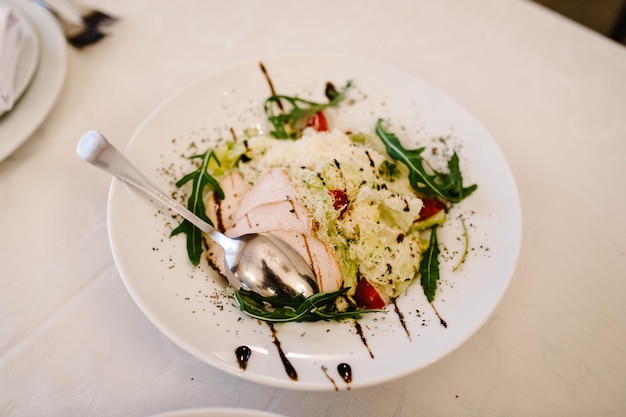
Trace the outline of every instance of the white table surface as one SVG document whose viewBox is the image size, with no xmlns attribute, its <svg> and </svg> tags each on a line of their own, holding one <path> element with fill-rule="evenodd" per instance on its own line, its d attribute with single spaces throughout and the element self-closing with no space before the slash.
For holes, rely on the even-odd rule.
<svg viewBox="0 0 626 417">
<path fill-rule="evenodd" d="M 98 6 L 121 17 L 109 38 L 84 50 L 68 49 L 68 76 L 57 103 L 44 122 L 24 145 L 0 164 L 0 416 L 142 416 L 191 407 L 244 407 L 291 416 L 403 416 L 426 415 L 467 416 L 614 416 L 626 414 L 626 172 L 626 48 L 531 3 L 517 0 L 455 0 L 313 1 L 102 0 Z M 341 392 L 300 392 L 261 386 L 215 370 L 174 345 L 149 322 L 127 293 L 113 261 L 107 235 L 106 204 L 110 178 L 76 158 L 74 148 L 82 132 L 94 128 L 104 131 L 113 143 L 122 148 L 145 117 L 168 96 L 197 78 L 239 63 L 294 53 L 341 53 L 383 62 L 427 80 L 460 102 L 488 128 L 505 154 L 518 184 L 523 210 L 523 241 L 519 264 L 508 291 L 490 319 L 470 340 L 440 361 L 412 375 L 380 386 Z"/>
</svg>

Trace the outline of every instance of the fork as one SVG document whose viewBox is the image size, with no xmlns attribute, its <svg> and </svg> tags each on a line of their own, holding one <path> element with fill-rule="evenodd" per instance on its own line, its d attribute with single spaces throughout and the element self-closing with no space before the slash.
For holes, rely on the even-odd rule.
<svg viewBox="0 0 626 417">
<path fill-rule="evenodd" d="M 71 20 L 63 16 L 61 12 L 46 0 L 32 0 L 32 2 L 50 12 L 60 24 L 66 38 L 70 44 L 77 48 L 81 48 L 97 42 L 107 35 L 100 30 L 101 25 L 105 26 L 115 22 L 117 18 L 101 11 L 87 8 L 71 2 L 71 6 L 80 14 L 80 20 Z"/>
</svg>

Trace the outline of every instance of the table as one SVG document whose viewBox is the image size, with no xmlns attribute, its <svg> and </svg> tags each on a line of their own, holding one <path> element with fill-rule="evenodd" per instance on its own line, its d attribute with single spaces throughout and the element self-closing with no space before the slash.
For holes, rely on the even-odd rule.
<svg viewBox="0 0 626 417">
<path fill-rule="evenodd" d="M 244 407 L 292 416 L 402 416 L 425 415 L 487 416 L 524 415 L 623 415 L 626 411 L 626 232 L 626 48 L 532 3 L 518 0 L 416 0 L 290 2 L 286 0 L 244 1 L 202 1 L 102 0 L 97 6 L 122 18 L 103 42 L 82 50 L 68 49 L 68 73 L 61 95 L 45 121 L 25 144 L 0 164 L 0 413 L 11 417 L 40 415 L 140 416 L 193 407 Z M 414 374 L 380 386 L 342 392 L 300 392 L 261 386 L 217 371 L 174 345 L 149 322 L 129 296 L 114 265 L 107 237 L 106 204 L 110 179 L 74 156 L 75 143 L 84 131 L 94 128 L 104 131 L 113 143 L 122 148 L 144 118 L 173 92 L 201 76 L 262 57 L 296 53 L 341 53 L 383 62 L 425 79 L 454 98 L 478 118 L 496 138 L 517 180 L 523 211 L 523 242 L 518 266 L 507 293 L 487 323 L 465 344 L 438 362 Z"/>
</svg>

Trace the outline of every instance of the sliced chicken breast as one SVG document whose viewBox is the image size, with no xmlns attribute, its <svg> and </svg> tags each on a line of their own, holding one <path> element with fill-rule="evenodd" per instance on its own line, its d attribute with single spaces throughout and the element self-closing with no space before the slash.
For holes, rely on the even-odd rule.
<svg viewBox="0 0 626 417">
<path fill-rule="evenodd" d="M 289 230 L 275 230 L 268 233 L 279 238 L 292 247 L 306 260 L 307 260 L 313 271 L 321 292 L 331 292 L 339 290 L 343 284 L 343 278 L 335 251 L 328 245 L 316 238 L 307 234 Z"/>
<path fill-rule="evenodd" d="M 221 246 L 214 242 L 209 238 L 205 238 L 207 245 L 206 257 L 208 262 L 211 267 L 217 271 L 222 275 L 225 276 L 224 255 L 224 251 Z"/>
<path fill-rule="evenodd" d="M 219 183 L 224 193 L 224 199 L 216 198 L 215 194 L 212 195 L 207 205 L 207 216 L 211 219 L 218 230 L 223 232 L 232 227 L 235 219 L 234 215 L 242 200 L 252 187 L 239 173 L 231 173 L 223 178 Z"/>
<path fill-rule="evenodd" d="M 284 169 L 280 168 L 273 168 L 269 171 L 260 177 L 250 189 L 245 193 L 233 215 L 234 220 L 237 221 L 247 213 L 249 213 L 254 207 L 268 203 L 289 200 L 296 200 L 296 193 Z"/>
<path fill-rule="evenodd" d="M 209 216 L 228 237 L 236 237 L 250 233 L 269 233 L 283 240 L 297 251 L 310 264 L 321 292 L 331 292 L 339 290 L 343 284 L 343 279 L 336 253 L 332 248 L 312 235 L 312 221 L 305 206 L 296 201 L 296 194 L 285 171 L 279 167 L 271 170 L 251 186 L 238 174 L 232 174 L 219 181 L 226 197 L 220 201 L 212 198 L 207 210 Z M 207 259 L 211 265 L 221 273 L 225 273 L 222 247 L 208 240 Z"/>
<path fill-rule="evenodd" d="M 256 205 L 234 224 L 224 233 L 228 236 L 235 237 L 250 233 L 255 233 L 268 232 L 274 230 L 288 230 L 303 233 L 311 233 L 312 221 L 309 216 L 308 211 L 302 204 L 291 200 L 285 200 Z"/>
</svg>

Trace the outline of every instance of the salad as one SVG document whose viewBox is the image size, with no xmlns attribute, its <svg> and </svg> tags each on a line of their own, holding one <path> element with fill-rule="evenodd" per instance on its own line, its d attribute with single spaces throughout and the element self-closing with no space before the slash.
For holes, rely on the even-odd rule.
<svg viewBox="0 0 626 417">
<path fill-rule="evenodd" d="M 375 125 L 358 132 L 337 131 L 329 124 L 325 113 L 342 104 L 352 85 L 349 81 L 339 90 L 330 82 L 324 87 L 328 102 L 320 103 L 275 93 L 268 76 L 271 94 L 264 103 L 264 110 L 272 129 L 267 133 L 250 128 L 218 146 L 192 157 L 198 168 L 182 178 L 175 185 L 191 187 L 187 203 L 189 209 L 232 238 L 254 232 L 267 232 L 284 240 L 298 251 L 310 262 L 321 292 L 307 299 L 297 297 L 292 299 L 266 298 L 242 289 L 233 293 L 242 311 L 267 322 L 332 320 L 359 318 L 362 314 L 378 311 L 394 301 L 415 281 L 419 281 L 429 302 L 435 300 L 439 271 L 437 229 L 444 221 L 448 209 L 471 194 L 478 186 L 464 186 L 457 153 L 453 154 L 447 162 L 448 173 L 435 170 L 423 156 L 425 148 L 405 149 L 396 135 L 386 129 L 384 120 L 379 119 Z M 214 269 L 223 273 L 223 258 L 220 247 L 206 239 L 196 227 L 184 220 L 171 234 L 186 234 L 189 259 L 195 266 L 205 257 Z"/>
</svg>

